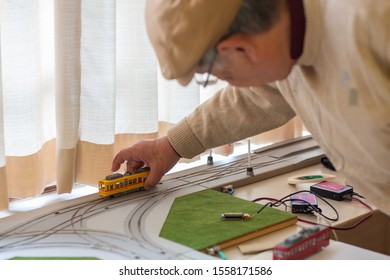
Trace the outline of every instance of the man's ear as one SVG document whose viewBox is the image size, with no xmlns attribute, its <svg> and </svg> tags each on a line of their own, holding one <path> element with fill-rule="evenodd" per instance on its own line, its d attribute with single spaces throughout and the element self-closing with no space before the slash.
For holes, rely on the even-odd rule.
<svg viewBox="0 0 390 280">
<path fill-rule="evenodd" d="M 235 34 L 225 39 L 220 42 L 217 46 L 218 53 L 222 54 L 231 55 L 243 55 L 253 63 L 257 62 L 258 58 L 256 50 L 256 46 L 253 40 L 250 39 L 250 35 L 240 34 Z"/>
</svg>

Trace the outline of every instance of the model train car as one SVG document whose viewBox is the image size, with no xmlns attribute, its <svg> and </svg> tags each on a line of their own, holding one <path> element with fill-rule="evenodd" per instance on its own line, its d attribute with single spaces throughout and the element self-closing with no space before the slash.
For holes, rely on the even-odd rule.
<svg viewBox="0 0 390 280">
<path fill-rule="evenodd" d="M 123 195 L 132 192 L 136 191 L 143 190 L 144 183 L 150 172 L 150 168 L 142 168 L 135 172 L 131 173 L 126 172 L 125 174 L 116 173 L 108 175 L 103 179 L 99 180 L 98 185 L 99 191 L 99 195 L 103 197 L 115 197 Z"/>
<path fill-rule="evenodd" d="M 314 226 L 316 227 L 302 229 L 301 231 L 287 238 L 282 242 L 277 245 L 273 248 L 273 260 L 296 260 L 303 259 L 315 253 L 320 250 L 325 246 L 329 245 L 330 233 L 330 228 L 323 226 Z"/>
</svg>

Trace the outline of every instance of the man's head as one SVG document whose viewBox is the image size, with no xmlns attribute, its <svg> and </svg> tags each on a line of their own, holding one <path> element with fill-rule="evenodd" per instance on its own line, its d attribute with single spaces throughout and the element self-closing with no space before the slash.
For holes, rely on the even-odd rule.
<svg viewBox="0 0 390 280">
<path fill-rule="evenodd" d="M 180 1 L 156 0 L 148 0 L 146 7 L 146 20 L 148 33 L 159 60 L 163 75 L 168 79 L 176 79 L 183 85 L 189 84 L 195 73 L 202 73 L 211 72 L 218 77 L 234 85 L 245 86 L 255 86 L 281 78 L 288 74 L 289 70 L 283 65 L 288 57 L 289 40 L 288 13 L 282 13 L 285 9 L 284 0 L 184 0 Z"/>
</svg>

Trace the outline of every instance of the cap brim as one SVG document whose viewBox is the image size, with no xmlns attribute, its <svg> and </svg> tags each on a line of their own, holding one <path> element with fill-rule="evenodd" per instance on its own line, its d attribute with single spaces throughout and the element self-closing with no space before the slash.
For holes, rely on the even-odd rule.
<svg viewBox="0 0 390 280">
<path fill-rule="evenodd" d="M 180 1 L 156 0 L 148 0 L 146 3 L 146 25 L 148 34 L 157 56 L 161 70 L 162 75 L 167 79 L 176 79 L 182 85 L 188 85 L 193 78 L 202 57 L 210 48 L 214 47 L 228 30 L 236 15 L 240 7 L 242 0 L 184 0 Z"/>
</svg>

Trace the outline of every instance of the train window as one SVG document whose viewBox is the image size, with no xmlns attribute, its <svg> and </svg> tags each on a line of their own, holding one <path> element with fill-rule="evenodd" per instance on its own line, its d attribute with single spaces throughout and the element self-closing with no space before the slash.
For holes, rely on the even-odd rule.
<svg viewBox="0 0 390 280">
<path fill-rule="evenodd" d="M 138 179 L 138 183 L 141 183 L 142 181 L 142 177 L 139 177 Z"/>
</svg>

